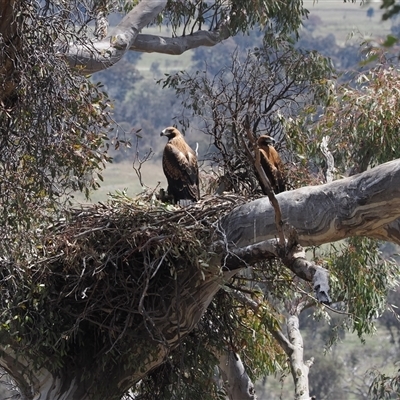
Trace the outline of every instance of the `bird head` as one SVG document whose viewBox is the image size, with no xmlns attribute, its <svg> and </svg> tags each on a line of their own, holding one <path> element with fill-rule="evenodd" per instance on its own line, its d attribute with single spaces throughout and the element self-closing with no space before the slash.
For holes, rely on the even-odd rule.
<svg viewBox="0 0 400 400">
<path fill-rule="evenodd" d="M 267 135 L 262 135 L 258 138 L 257 142 L 258 146 L 269 146 L 269 145 L 273 146 L 275 143 L 275 139 Z"/>
<path fill-rule="evenodd" d="M 181 135 L 180 131 L 177 128 L 173 127 L 166 127 L 160 134 L 160 136 L 165 136 L 169 139 L 171 139 L 173 138 Z"/>
</svg>

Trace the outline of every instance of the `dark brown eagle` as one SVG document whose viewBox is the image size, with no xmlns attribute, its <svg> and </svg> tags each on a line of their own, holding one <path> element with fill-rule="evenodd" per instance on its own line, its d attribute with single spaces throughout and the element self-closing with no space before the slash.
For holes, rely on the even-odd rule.
<svg viewBox="0 0 400 400">
<path fill-rule="evenodd" d="M 168 182 L 168 194 L 173 197 L 175 203 L 180 203 L 181 200 L 190 200 L 194 202 L 198 201 L 200 197 L 199 188 L 199 177 L 197 159 L 196 153 L 189 147 L 180 131 L 174 127 L 168 127 L 161 132 L 160 136 L 165 136 L 169 139 L 164 149 L 162 162 L 164 173 Z"/>
<path fill-rule="evenodd" d="M 273 146 L 275 140 L 271 137 L 267 135 L 263 135 L 258 138 L 257 143 L 258 147 L 260 150 L 260 162 L 263 169 L 266 175 L 270 182 L 272 188 L 275 194 L 281 193 L 286 190 L 286 181 L 283 164 L 280 158 L 278 153 Z"/>
</svg>

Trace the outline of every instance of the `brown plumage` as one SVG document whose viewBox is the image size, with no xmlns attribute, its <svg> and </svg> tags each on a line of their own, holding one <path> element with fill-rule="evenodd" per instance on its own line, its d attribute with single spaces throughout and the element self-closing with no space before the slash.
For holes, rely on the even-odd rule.
<svg viewBox="0 0 400 400">
<path fill-rule="evenodd" d="M 257 144 L 260 151 L 260 159 L 261 165 L 266 175 L 270 182 L 272 188 L 275 194 L 281 193 L 286 190 L 286 181 L 283 164 L 280 158 L 278 153 L 272 145 L 276 142 L 271 136 L 263 135 L 258 138 Z"/>
<path fill-rule="evenodd" d="M 168 194 L 173 196 L 175 203 L 178 203 L 182 200 L 190 200 L 195 202 L 199 200 L 200 195 L 199 190 L 199 179 L 197 159 L 196 153 L 188 145 L 179 130 L 173 127 L 168 127 L 161 132 L 160 136 L 165 136 L 169 139 L 164 149 L 162 162 L 164 173 L 168 182 Z"/>
</svg>

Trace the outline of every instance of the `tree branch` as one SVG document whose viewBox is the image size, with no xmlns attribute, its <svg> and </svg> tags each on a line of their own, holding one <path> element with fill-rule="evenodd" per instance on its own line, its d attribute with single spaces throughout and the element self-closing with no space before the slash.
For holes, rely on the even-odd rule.
<svg viewBox="0 0 400 400">
<path fill-rule="evenodd" d="M 302 279 L 312 282 L 316 297 L 319 302 L 327 304 L 332 303 L 329 294 L 329 272 L 324 268 L 306 259 L 304 250 L 298 245 L 289 245 L 284 248 L 280 247 L 278 242 L 274 239 L 237 249 L 231 249 L 225 260 L 225 265 L 230 271 L 245 268 L 249 265 L 253 265 L 254 263 L 264 261 L 269 258 L 280 258 L 284 265 Z M 280 249 L 284 252 L 282 255 Z"/>
<path fill-rule="evenodd" d="M 224 387 L 226 388 L 229 400 L 256 400 L 257 398 L 254 388 L 254 386 L 244 367 L 239 355 L 232 351 L 226 351 L 221 353 L 217 354 L 219 362 L 218 366 L 221 372 L 221 375 L 224 382 Z"/>
<path fill-rule="evenodd" d="M 273 327 L 268 327 L 268 330 L 274 338 L 282 348 L 287 355 L 290 355 L 293 351 L 293 347 L 292 345 L 280 329 L 276 329 Z M 232 295 L 241 302 L 252 309 L 255 314 L 257 314 L 261 305 L 259 302 L 254 300 L 248 296 L 237 290 L 232 292 Z"/>
<path fill-rule="evenodd" d="M 62 51 L 68 63 L 74 67 L 80 68 L 82 73 L 90 74 L 108 68 L 120 60 L 125 53 L 129 50 L 135 41 L 141 29 L 153 21 L 157 16 L 167 5 L 167 0 L 143 0 L 130 11 L 114 29 L 111 35 L 100 41 L 89 43 L 75 43 L 69 44 L 67 49 Z"/>
<path fill-rule="evenodd" d="M 275 220 L 279 241 L 280 246 L 285 246 L 285 238 L 282 226 L 282 216 L 279 204 L 271 187 L 271 183 L 267 177 L 265 172 L 261 165 L 261 157 L 260 150 L 255 142 L 254 137 L 250 129 L 250 124 L 249 120 L 248 115 L 246 115 L 245 124 L 245 129 L 247 136 L 249 140 L 252 144 L 255 155 L 255 161 L 254 159 L 255 168 L 260 179 L 260 183 L 262 187 L 263 191 L 268 197 L 274 209 L 275 213 Z"/>
<path fill-rule="evenodd" d="M 302 338 L 299 327 L 299 321 L 298 317 L 299 311 L 288 317 L 287 326 L 288 337 L 291 344 L 292 351 L 289 355 L 290 359 L 290 365 L 295 385 L 295 400 L 310 400 L 309 391 L 308 376 L 309 370 L 313 362 L 313 358 L 305 362 L 303 361 L 304 353 L 303 339 Z"/>
<path fill-rule="evenodd" d="M 60 53 L 64 55 L 68 63 L 73 67 L 80 68 L 82 73 L 88 74 L 100 71 L 108 68 L 118 62 L 128 50 L 151 53 L 153 52 L 165 54 L 179 55 L 188 50 L 203 46 L 213 46 L 232 35 L 227 22 L 223 23 L 215 31 L 206 31 L 200 30 L 190 35 L 180 37 L 172 38 L 146 34 L 138 34 L 142 29 L 156 18 L 159 13 L 167 6 L 167 0 L 143 0 L 130 11 L 114 29 L 111 34 L 102 40 L 96 42 L 84 43 L 73 43 L 68 45 L 66 50 L 64 46 L 60 46 Z"/>
<path fill-rule="evenodd" d="M 291 191 L 281 193 L 276 196 L 280 205 L 283 222 L 293 227 L 296 232 L 298 244 L 305 246 L 318 245 L 335 241 L 352 236 L 363 236 L 391 241 L 400 244 L 400 183 L 400 160 L 394 160 L 371 169 L 363 173 L 322 185 L 305 187 Z M 239 248 L 252 245 L 275 238 L 278 234 L 275 221 L 275 212 L 268 199 L 264 197 L 238 207 L 221 220 L 220 228 L 225 234 L 227 242 Z"/>
<path fill-rule="evenodd" d="M 180 55 L 189 50 L 203 46 L 204 47 L 211 47 L 230 37 L 231 34 L 227 24 L 225 24 L 215 31 L 206 31 L 202 30 L 195 32 L 191 35 L 172 38 L 147 34 L 139 34 L 130 49 L 134 51 L 149 53 L 156 53 L 174 55 Z"/>
<path fill-rule="evenodd" d="M 304 351 L 303 341 L 299 327 L 299 321 L 298 317 L 301 312 L 307 305 L 306 301 L 301 301 L 297 306 L 293 307 L 291 314 L 287 320 L 287 327 L 288 337 L 286 337 L 280 329 L 270 328 L 268 330 L 286 353 L 290 361 L 290 366 L 295 386 L 295 400 L 309 400 L 309 391 L 308 376 L 309 370 L 313 362 L 313 359 L 303 362 Z M 235 291 L 233 295 L 257 313 L 259 308 L 259 304 L 253 300 L 239 292 Z M 230 360 L 232 356 L 237 357 L 234 353 L 230 354 L 224 354 L 225 358 Z M 235 362 L 233 362 L 232 371 L 232 375 L 235 370 Z M 236 397 L 229 397 L 229 399 L 236 399 Z M 238 398 L 249 398 L 244 396 Z M 220 357 L 220 362 L 224 360 Z M 239 357 L 238 362 L 241 362 Z"/>
<path fill-rule="evenodd" d="M 334 163 L 334 158 L 332 154 L 329 149 L 328 145 L 329 141 L 329 137 L 328 136 L 324 136 L 320 145 L 321 150 L 325 157 L 327 162 L 326 178 L 326 182 L 329 183 L 333 181 L 334 175 L 334 168 L 335 170 Z"/>
</svg>

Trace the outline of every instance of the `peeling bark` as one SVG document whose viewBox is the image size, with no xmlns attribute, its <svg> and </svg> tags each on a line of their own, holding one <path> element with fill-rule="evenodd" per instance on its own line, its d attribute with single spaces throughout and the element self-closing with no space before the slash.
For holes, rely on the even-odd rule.
<svg viewBox="0 0 400 400">
<path fill-rule="evenodd" d="M 56 376 L 46 369 L 42 368 L 34 373 L 31 368 L 33 361 L 16 354 L 10 347 L 1 350 L 0 364 L 15 381 L 17 383 L 19 391 L 21 395 L 21 400 L 41 399 L 46 400 L 85 400 L 87 398 L 81 390 L 82 389 L 76 377 L 69 379 L 65 376 Z"/>
<path fill-rule="evenodd" d="M 71 66 L 78 68 L 81 73 L 89 74 L 106 69 L 118 62 L 128 50 L 151 53 L 155 52 L 164 54 L 177 55 L 181 54 L 188 50 L 203 46 L 214 46 L 231 35 L 228 24 L 221 24 L 215 31 L 197 31 L 190 35 L 173 38 L 159 36 L 139 33 L 144 27 L 153 22 L 157 15 L 161 13 L 167 4 L 167 0 L 143 0 L 130 11 L 114 29 L 109 36 L 100 41 L 89 43 L 70 43 L 66 50 L 64 45 L 60 45 L 60 52 Z"/>
<path fill-rule="evenodd" d="M 298 244 L 305 246 L 319 245 L 336 241 L 353 236 L 363 236 L 391 241 L 400 245 L 400 160 L 394 160 L 371 169 L 363 173 L 322 185 L 305 187 L 290 191 L 281 193 L 276 196 L 281 208 L 283 222 L 291 227 L 296 231 Z M 226 241 L 231 244 L 233 248 L 241 248 L 276 238 L 278 233 L 276 228 L 274 210 L 267 198 L 261 198 L 236 208 L 221 221 L 221 228 L 225 235 Z"/>
</svg>

